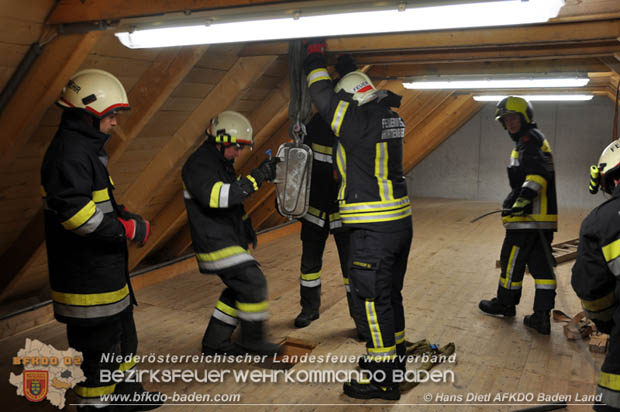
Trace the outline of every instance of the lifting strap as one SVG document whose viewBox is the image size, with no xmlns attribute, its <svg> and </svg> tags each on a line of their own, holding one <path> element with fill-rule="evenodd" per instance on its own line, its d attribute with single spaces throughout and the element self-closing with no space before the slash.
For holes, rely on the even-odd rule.
<svg viewBox="0 0 620 412">
<path fill-rule="evenodd" d="M 291 137 L 297 145 L 301 144 L 305 135 L 305 124 L 310 121 L 313 114 L 312 104 L 305 77 L 303 67 L 303 61 L 305 57 L 305 48 L 301 39 L 296 39 L 289 42 L 288 58 L 289 68 L 290 93 L 289 114 L 290 124 L 289 133 Z"/>
</svg>

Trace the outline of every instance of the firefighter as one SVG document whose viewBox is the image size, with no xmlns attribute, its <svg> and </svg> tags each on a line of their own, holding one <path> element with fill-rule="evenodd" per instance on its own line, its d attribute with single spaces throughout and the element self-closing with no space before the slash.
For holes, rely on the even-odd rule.
<svg viewBox="0 0 620 412">
<path fill-rule="evenodd" d="M 348 278 L 346 272 L 347 232 L 343 230 L 334 193 L 337 189 L 337 183 L 333 177 L 332 156 L 334 138 L 330 128 L 321 118 L 319 114 L 315 114 L 306 126 L 307 134 L 304 139 L 304 144 L 308 145 L 313 151 L 313 162 L 308 212 L 301 219 L 301 236 L 302 246 L 300 288 L 300 297 L 301 311 L 294 321 L 295 327 L 300 328 L 306 327 L 314 320 L 319 319 L 319 313 L 321 294 L 321 278 L 322 258 L 326 242 L 330 232 L 333 233 L 339 256 L 348 300 L 350 299 Z"/>
<path fill-rule="evenodd" d="M 130 109 L 125 89 L 116 77 L 104 71 L 88 68 L 75 74 L 64 89 L 57 103 L 63 110 L 60 126 L 45 154 L 41 169 L 42 192 L 44 197 L 44 220 L 50 284 L 55 318 L 66 325 L 69 346 L 83 353 L 82 369 L 87 380 L 76 385 L 73 391 L 78 395 L 79 411 L 96 410 L 117 410 L 120 406 L 107 404 L 99 396 L 117 393 L 143 393 L 141 384 L 123 382 L 116 385 L 100 381 L 100 370 L 127 371 L 136 365 L 131 359 L 136 352 L 138 343 L 132 308 L 136 302 L 129 279 L 127 239 L 145 245 L 150 233 L 150 223 L 137 215 L 129 212 L 115 201 L 113 192 L 114 185 L 107 169 L 108 158 L 104 146 L 117 122 L 118 111 Z M 140 405 L 126 405 L 128 410 L 147 410 L 156 408 L 162 403 L 157 393 L 144 393 Z M 102 363 L 102 354 L 122 355 L 123 363 L 116 363 L 116 355 L 110 363 Z"/>
<path fill-rule="evenodd" d="M 249 218 L 244 212 L 243 201 L 260 188 L 262 182 L 274 180 L 277 157 L 265 160 L 247 176 L 237 177 L 233 165 L 243 148 L 253 144 L 252 127 L 247 118 L 238 112 L 224 111 L 213 118 L 206 132 L 207 139 L 188 159 L 182 170 L 185 200 L 193 244 L 200 272 L 206 274 L 217 274 L 226 286 L 215 307 L 202 341 L 202 349 L 204 354 L 249 352 L 261 354 L 273 354 L 279 352 L 280 347 L 265 340 L 265 322 L 268 316 L 267 287 L 266 280 L 256 261 L 247 250 L 250 243 L 256 248 L 256 237 Z M 230 340 L 238 323 L 241 327 L 240 347 Z"/>
<path fill-rule="evenodd" d="M 594 322 L 599 331 L 610 335 L 608 352 L 602 365 L 597 391 L 596 404 L 593 409 L 597 411 L 620 411 L 620 331 L 617 326 L 620 322 L 620 311 L 618 305 L 620 294 L 618 279 L 620 275 L 620 250 L 618 246 L 620 242 L 620 185 L 620 142 L 614 141 L 605 148 L 601 155 L 596 169 L 600 172 L 600 184 L 603 191 L 611 195 L 609 199 L 593 210 L 584 220 L 581 225 L 576 261 L 572 269 L 572 286 L 581 301 L 585 315 Z"/>
<path fill-rule="evenodd" d="M 313 162 L 308 212 L 301 220 L 301 234 L 302 248 L 300 286 L 300 304 L 302 308 L 294 323 L 295 327 L 300 328 L 306 327 L 314 320 L 318 319 L 320 306 L 322 258 L 325 246 L 329 233 L 333 234 L 339 257 L 350 315 L 354 320 L 349 281 L 347 271 L 348 231 L 344 229 L 338 212 L 337 193 L 339 184 L 334 173 L 333 151 L 335 143 L 335 137 L 329 125 L 316 113 L 306 126 L 307 133 L 303 142 L 313 150 Z M 357 68 L 350 54 L 340 55 L 336 66 L 340 78 Z M 358 339 L 363 340 L 363 327 L 356 325 Z"/>
<path fill-rule="evenodd" d="M 480 301 L 479 308 L 486 314 L 503 317 L 514 317 L 521 297 L 523 276 L 527 265 L 535 281 L 534 313 L 524 317 L 524 324 L 541 334 L 550 335 L 550 312 L 554 305 L 556 293 L 556 281 L 553 269 L 553 258 L 551 254 L 551 245 L 554 233 L 557 229 L 557 211 L 555 175 L 551 150 L 549 143 L 533 121 L 533 108 L 528 101 L 520 97 L 509 96 L 498 102 L 495 117 L 508 132 L 515 145 L 511 153 L 508 174 L 511 191 L 504 201 L 502 219 L 506 232 L 500 256 L 501 268 L 497 297 Z"/>
<path fill-rule="evenodd" d="M 345 395 L 360 399 L 377 398 L 396 400 L 400 398 L 400 390 L 393 373 L 398 368 L 404 368 L 404 364 L 398 364 L 396 354 L 405 354 L 405 323 L 401 292 L 413 233 L 410 203 L 402 167 L 404 121 L 390 108 L 399 106 L 401 98 L 386 91 L 377 91 L 367 75 L 357 70 L 343 76 L 334 89 L 326 67 L 325 42 L 314 40 L 307 43 L 304 65 L 311 97 L 322 118 L 328 122 L 337 140 L 337 147 L 334 155 L 341 184 L 338 191 L 339 211 L 344 226 L 350 230 L 348 268 L 353 304 L 364 317 L 358 321 L 365 329 L 367 354 L 360 366 L 372 373 L 373 379 L 369 381 L 349 381 L 343 387 Z"/>
</svg>

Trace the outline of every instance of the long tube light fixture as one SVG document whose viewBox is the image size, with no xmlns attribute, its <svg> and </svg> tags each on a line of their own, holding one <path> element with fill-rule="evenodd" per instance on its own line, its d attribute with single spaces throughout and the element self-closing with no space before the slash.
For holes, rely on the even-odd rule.
<svg viewBox="0 0 620 412">
<path fill-rule="evenodd" d="M 426 79 L 416 80 L 408 82 L 404 81 L 403 86 L 408 89 L 424 90 L 435 89 L 495 89 L 522 88 L 547 88 L 570 87 L 583 87 L 589 82 L 589 78 L 584 75 L 570 75 L 554 74 L 540 75 L 536 74 L 531 76 L 523 75 L 515 75 L 511 76 L 499 75 L 495 79 L 493 75 L 485 78 L 473 78 L 476 76 L 463 76 L 445 77 L 445 80 L 433 79 Z"/>
<path fill-rule="evenodd" d="M 522 97 L 529 101 L 587 101 L 591 100 L 594 96 L 590 94 L 562 94 L 550 95 L 534 94 L 532 95 L 519 95 L 517 96 Z M 506 95 L 473 95 L 474 100 L 484 102 L 492 102 L 499 101 L 506 97 Z"/>
<path fill-rule="evenodd" d="M 225 18 L 183 26 L 154 28 L 138 27 L 130 31 L 115 33 L 123 45 L 130 48 L 145 48 L 224 43 L 335 36 L 406 32 L 443 29 L 514 25 L 545 22 L 549 19 L 557 16 L 565 0 L 500 0 L 474 3 L 442 5 L 438 6 L 405 8 L 404 3 L 389 10 L 373 10 L 305 15 L 303 8 L 292 15 L 288 14 L 281 17 L 258 19 L 249 16 L 242 21 L 243 16 L 234 16 L 235 21 L 225 21 Z"/>
</svg>

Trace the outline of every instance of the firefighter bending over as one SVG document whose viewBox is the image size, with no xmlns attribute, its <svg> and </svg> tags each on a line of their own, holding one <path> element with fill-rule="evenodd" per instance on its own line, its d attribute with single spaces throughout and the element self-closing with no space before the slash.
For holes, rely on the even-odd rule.
<svg viewBox="0 0 620 412">
<path fill-rule="evenodd" d="M 260 188 L 262 182 L 274 180 L 277 158 L 265 160 L 247 176 L 237 176 L 233 167 L 234 161 L 245 147 L 253 144 L 252 128 L 247 118 L 238 112 L 224 111 L 212 119 L 209 127 L 206 131 L 207 139 L 188 159 L 182 170 L 182 178 L 184 186 L 184 195 L 194 249 L 200 273 L 217 274 L 226 286 L 215 307 L 202 341 L 202 349 L 204 354 L 223 353 L 233 354 L 247 352 L 262 354 L 273 354 L 279 352 L 280 347 L 265 340 L 265 322 L 268 316 L 267 287 L 266 280 L 256 261 L 248 251 L 249 243 L 256 247 L 256 237 L 249 218 L 244 212 L 243 201 Z M 231 336 L 240 322 L 241 338 L 239 345 L 232 343 Z"/>
</svg>

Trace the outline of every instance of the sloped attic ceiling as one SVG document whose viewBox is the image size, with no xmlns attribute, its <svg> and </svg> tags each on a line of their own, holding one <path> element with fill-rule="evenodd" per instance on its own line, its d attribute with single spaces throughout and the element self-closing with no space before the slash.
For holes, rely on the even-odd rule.
<svg viewBox="0 0 620 412">
<path fill-rule="evenodd" d="M 0 84 L 4 88 L 33 42 L 47 43 L 0 114 L 0 268 L 0 304 L 4 303 L 5 312 L 18 305 L 48 299 L 47 273 L 39 182 L 40 161 L 59 123 L 60 111 L 53 103 L 73 72 L 83 68 L 99 68 L 116 74 L 127 88 L 132 109 L 123 119 L 107 146 L 111 159 L 109 170 L 117 186 L 116 197 L 129 207 L 152 221 L 154 233 L 146 248 L 130 248 L 130 268 L 183 255 L 191 245 L 182 195 L 180 169 L 186 158 L 202 140 L 202 133 L 210 118 L 222 110 L 238 110 L 250 118 L 255 131 L 256 148 L 237 159 L 236 168 L 243 174 L 262 161 L 267 149 L 275 149 L 288 138 L 288 112 L 289 90 L 286 41 L 138 50 L 125 49 L 113 35 L 113 30 L 56 35 L 57 25 L 143 16 L 155 22 L 167 13 L 236 7 L 257 7 L 265 4 L 292 5 L 299 3 L 261 0 L 185 0 L 176 2 L 67 0 L 34 2 L 5 2 L 0 13 L 0 54 Z M 331 63 L 338 53 L 352 53 L 379 87 L 386 88 L 404 96 L 399 112 L 408 126 L 405 141 L 405 170 L 409 170 L 480 110 L 470 93 L 447 91 L 413 91 L 403 89 L 399 78 L 416 75 L 540 72 L 587 72 L 592 80 L 585 90 L 614 99 L 620 71 L 620 3 L 616 0 L 567 0 L 560 16 L 552 22 L 538 25 L 337 38 L 327 39 Z M 245 204 L 258 230 L 281 224 L 284 219 L 275 212 L 273 185 L 266 185 Z"/>
</svg>

